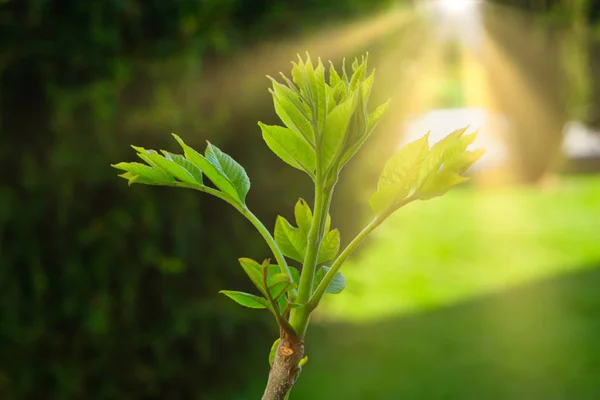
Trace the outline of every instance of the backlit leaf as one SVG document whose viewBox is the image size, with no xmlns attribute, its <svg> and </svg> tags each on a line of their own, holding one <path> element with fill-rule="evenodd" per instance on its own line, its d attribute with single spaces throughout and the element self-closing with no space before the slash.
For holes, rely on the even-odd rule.
<svg viewBox="0 0 600 400">
<path fill-rule="evenodd" d="M 285 126 L 294 131 L 303 137 L 310 143 L 314 143 L 314 134 L 310 119 L 310 109 L 306 107 L 294 91 L 279 83 L 273 80 L 273 87 L 270 91 L 273 97 L 275 111 Z"/>
<path fill-rule="evenodd" d="M 353 95 L 342 103 L 335 107 L 331 113 L 327 116 L 327 120 L 322 140 L 322 150 L 323 170 L 328 171 L 338 155 L 342 152 L 349 124 L 356 106 L 356 96 Z"/>
<path fill-rule="evenodd" d="M 276 220 L 274 237 L 283 254 L 287 257 L 299 262 L 303 263 L 307 244 L 306 233 L 298 228 L 294 227 L 282 216 L 278 216 Z"/>
<path fill-rule="evenodd" d="M 307 233 L 309 232 L 312 222 L 312 212 L 310 208 L 304 199 L 300 198 L 296 204 L 294 211 L 295 218 L 298 226 L 301 230 Z"/>
<path fill-rule="evenodd" d="M 223 294 L 230 298 L 236 302 L 241 305 L 249 308 L 260 309 L 265 309 L 269 308 L 269 303 L 265 298 L 259 297 L 248 293 L 236 291 L 221 290 L 219 293 Z"/>
<path fill-rule="evenodd" d="M 307 172 L 310 176 L 314 177 L 315 163 L 315 153 L 312 147 L 301 137 L 290 129 L 278 126 L 271 126 L 263 124 L 259 122 L 263 137 L 269 148 L 280 158 L 289 165 L 293 167 Z"/>
<path fill-rule="evenodd" d="M 404 147 L 388 160 L 379 179 L 377 191 L 371 198 L 369 203 L 374 212 L 378 214 L 397 203 L 403 200 L 409 193 L 413 185 L 418 179 L 422 163 L 427 157 L 429 148 L 428 143 L 428 135 L 425 136 L 404 146 Z"/>
</svg>

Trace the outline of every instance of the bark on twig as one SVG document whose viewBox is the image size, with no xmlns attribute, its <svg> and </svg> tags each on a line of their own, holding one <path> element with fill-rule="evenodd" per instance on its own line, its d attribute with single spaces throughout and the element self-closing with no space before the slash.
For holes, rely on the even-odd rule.
<svg viewBox="0 0 600 400">
<path fill-rule="evenodd" d="M 300 361 L 304 356 L 304 344 L 302 340 L 296 336 L 291 336 L 284 333 L 276 352 L 273 364 L 270 371 L 268 382 L 262 400 L 284 400 L 286 395 L 293 385 L 299 369 L 298 365 Z"/>
</svg>

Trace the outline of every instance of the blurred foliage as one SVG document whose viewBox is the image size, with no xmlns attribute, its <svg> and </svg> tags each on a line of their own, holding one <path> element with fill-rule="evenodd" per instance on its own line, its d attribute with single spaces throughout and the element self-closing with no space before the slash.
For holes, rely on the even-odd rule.
<svg viewBox="0 0 600 400">
<path fill-rule="evenodd" d="M 128 187 L 108 165 L 131 156 L 130 144 L 173 149 L 169 131 L 195 136 L 195 145 L 208 136 L 245 165 L 253 177 L 273 168 L 276 159 L 253 156 L 267 152 L 256 126 L 257 117 L 231 118 L 226 99 L 211 101 L 214 94 L 203 90 L 202 76 L 206 66 L 229 57 L 248 44 L 270 35 L 284 35 L 307 28 L 328 16 L 346 17 L 387 2 L 370 0 L 286 2 L 262 0 L 147 1 L 123 0 L 50 2 L 43 0 L 0 1 L 0 159 L 2 166 L 0 196 L 0 399 L 28 398 L 160 399 L 207 398 L 213 389 L 243 380 L 246 372 L 227 361 L 250 356 L 246 343 L 264 343 L 265 358 L 275 333 L 262 314 L 241 310 L 215 294 L 222 288 L 250 289 L 234 257 L 245 255 L 258 258 L 268 255 L 266 247 L 250 226 L 224 204 L 201 195 L 165 188 Z M 267 180 L 254 180 L 250 203 L 270 226 L 278 206 L 289 203 L 299 192 L 279 194 L 280 187 L 265 186 Z M 275 171 L 267 179 L 281 178 Z"/>
</svg>

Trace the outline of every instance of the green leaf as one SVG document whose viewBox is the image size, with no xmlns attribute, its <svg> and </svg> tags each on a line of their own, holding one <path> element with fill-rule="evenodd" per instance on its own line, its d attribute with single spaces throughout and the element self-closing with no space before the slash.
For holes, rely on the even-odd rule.
<svg viewBox="0 0 600 400">
<path fill-rule="evenodd" d="M 339 250 L 340 244 L 340 234 L 338 228 L 330 231 L 325 234 L 320 246 L 318 258 L 318 263 L 324 262 L 333 259 L 337 254 Z"/>
<path fill-rule="evenodd" d="M 260 291 L 264 294 L 266 293 L 266 288 L 264 287 L 262 275 L 262 268 L 260 264 L 254 260 L 247 258 L 239 258 L 238 260 L 240 264 L 244 270 L 251 280 Z M 278 270 L 280 268 L 277 266 Z"/>
<path fill-rule="evenodd" d="M 312 222 L 312 212 L 310 208 L 304 199 L 300 198 L 296 204 L 294 212 L 297 225 L 303 231 L 307 233 L 309 232 Z"/>
<path fill-rule="evenodd" d="M 478 160 L 485 154 L 485 149 L 478 149 L 472 152 L 468 150 L 459 155 L 452 160 L 446 163 L 444 163 L 443 170 L 455 172 L 461 174 L 465 172 Z"/>
<path fill-rule="evenodd" d="M 214 165 L 202 155 L 197 152 L 192 148 L 183 142 L 181 138 L 175 134 L 173 135 L 183 149 L 186 159 L 199 168 L 213 183 L 220 190 L 234 200 L 238 202 L 242 202 L 238 195 L 237 189 L 229 179 L 221 170 Z"/>
<path fill-rule="evenodd" d="M 362 91 L 357 94 L 357 103 L 349 124 L 344 148 L 345 151 L 351 148 L 356 144 L 362 141 L 364 137 L 368 134 L 368 114 L 366 108 L 366 104 L 363 93 Z"/>
<path fill-rule="evenodd" d="M 308 356 L 304 356 L 299 362 L 298 367 L 302 368 L 308 361 Z"/>
<path fill-rule="evenodd" d="M 368 124 L 367 133 L 353 145 L 348 148 L 342 157 L 340 166 L 343 167 L 358 151 L 374 130 L 380 120 L 387 110 L 389 106 L 390 100 L 387 101 L 387 102 L 377 107 L 373 113 L 369 114 L 368 119 Z"/>
<path fill-rule="evenodd" d="M 310 111 L 300 99 L 295 91 L 279 83 L 271 78 L 274 87 L 269 91 L 272 94 L 276 113 L 284 124 L 284 125 L 304 138 L 308 143 L 314 143 L 314 134 L 310 119 Z"/>
<path fill-rule="evenodd" d="M 330 63 L 329 70 L 329 85 L 333 88 L 334 88 L 339 84 L 343 84 L 342 80 L 335 69 L 334 65 L 330 60 L 329 65 Z"/>
<path fill-rule="evenodd" d="M 303 100 L 307 101 L 309 106 L 312 109 L 313 104 L 311 102 L 312 98 L 311 89 L 312 84 L 312 80 L 314 80 L 314 73 L 310 57 L 307 57 L 306 64 L 302 59 L 298 54 L 298 63 L 292 62 L 293 67 L 291 73 L 294 83 L 299 87 L 301 92 L 303 96 Z"/>
<path fill-rule="evenodd" d="M 170 185 L 175 182 L 174 178 L 161 169 L 157 169 L 141 163 L 133 162 L 123 162 L 116 164 L 110 166 L 127 172 L 129 174 L 121 174 L 120 176 L 128 180 L 129 184 L 138 183 L 157 185 Z"/>
<path fill-rule="evenodd" d="M 327 112 L 327 92 L 324 74 L 324 67 L 320 59 L 318 59 L 318 64 L 314 71 L 314 104 L 316 111 L 318 134 L 322 135 L 325 127 Z"/>
<path fill-rule="evenodd" d="M 277 338 L 271 347 L 269 355 L 269 365 L 272 367 L 276 354 L 280 341 L 281 343 L 281 338 Z"/>
<path fill-rule="evenodd" d="M 323 170 L 327 172 L 343 149 L 347 131 L 356 107 L 356 97 L 354 94 L 342 103 L 335 107 L 331 113 L 327 116 L 327 120 L 322 140 L 322 150 Z"/>
<path fill-rule="evenodd" d="M 282 216 L 278 216 L 276 222 L 274 236 L 276 242 L 285 256 L 299 262 L 303 262 L 307 243 L 306 233 L 299 229 L 294 227 Z"/>
<path fill-rule="evenodd" d="M 163 151 L 165 158 L 174 162 L 181 166 L 191 174 L 196 182 L 203 185 L 203 175 L 200 169 L 185 158 L 183 155 L 170 153 L 165 151 Z"/>
<path fill-rule="evenodd" d="M 428 179 L 417 192 L 417 196 L 421 199 L 425 200 L 440 196 L 447 192 L 450 188 L 468 180 L 468 178 L 460 176 L 459 174 L 453 172 L 441 171 Z"/>
<path fill-rule="evenodd" d="M 346 285 L 346 281 L 344 276 L 338 271 L 334 276 L 330 283 L 326 289 L 325 293 L 338 294 L 342 292 Z M 324 278 L 327 273 L 330 269 L 329 267 L 323 266 L 317 270 L 315 282 L 313 288 L 313 292 L 316 288 Z"/>
<path fill-rule="evenodd" d="M 166 172 L 181 181 L 187 183 L 194 185 L 198 185 L 202 186 L 202 181 L 198 182 L 190 172 L 183 167 L 171 160 L 169 160 L 160 155 L 156 153 L 154 154 L 140 154 L 140 157 L 150 164 L 157 165 L 155 166 L 162 169 Z"/>
<path fill-rule="evenodd" d="M 208 143 L 205 154 L 207 160 L 221 171 L 224 176 L 229 180 L 234 187 L 238 195 L 238 197 L 241 203 L 245 203 L 245 199 L 250 187 L 250 181 L 244 168 L 231 157 L 212 144 Z"/>
<path fill-rule="evenodd" d="M 408 144 L 388 160 L 379 179 L 378 188 L 376 192 L 371 198 L 369 202 L 373 211 L 378 214 L 397 203 L 405 199 L 418 179 L 421 171 L 421 166 L 423 162 L 427 157 L 429 149 L 428 142 L 429 133 L 421 138 Z"/>
<path fill-rule="evenodd" d="M 263 137 L 268 146 L 278 157 L 291 166 L 304 171 L 314 178 L 315 171 L 315 152 L 311 146 L 301 137 L 290 129 L 278 126 L 270 126 L 259 122 Z"/>
<path fill-rule="evenodd" d="M 236 302 L 241 305 L 249 308 L 260 309 L 265 309 L 269 308 L 269 303 L 265 298 L 259 297 L 248 293 L 236 291 L 221 290 L 219 293 L 223 294 L 227 296 Z"/>
<path fill-rule="evenodd" d="M 353 74 L 351 78 L 349 87 L 351 91 L 355 91 L 363 81 L 365 76 L 366 68 L 367 64 L 367 60 L 364 56 L 360 65 L 359 66 L 358 61 L 356 58 L 353 64 Z"/>
</svg>

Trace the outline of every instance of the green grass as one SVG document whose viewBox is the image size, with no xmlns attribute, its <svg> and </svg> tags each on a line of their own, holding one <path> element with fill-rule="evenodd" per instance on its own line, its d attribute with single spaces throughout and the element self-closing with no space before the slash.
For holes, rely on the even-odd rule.
<svg viewBox="0 0 600 400">
<path fill-rule="evenodd" d="M 328 319 L 362 321 L 380 318 L 404 312 L 416 312 L 510 287 L 514 285 L 565 272 L 600 261 L 600 177 L 571 177 L 564 178 L 554 187 L 543 190 L 537 187 L 517 187 L 489 190 L 473 187 L 456 190 L 441 198 L 412 204 L 401 210 L 375 232 L 369 246 L 341 269 L 347 278 L 347 289 L 339 296 L 328 296 L 321 307 L 321 317 Z"/>
<path fill-rule="evenodd" d="M 309 361 L 293 392 L 292 400 L 364 400 L 479 399 L 535 400 L 564 399 L 591 400 L 600 398 L 600 268 L 600 177 L 564 177 L 554 188 L 518 187 L 485 190 L 475 187 L 459 189 L 442 198 L 408 206 L 381 227 L 370 242 L 343 270 L 347 278 L 347 288 L 340 296 L 329 295 L 309 332 L 307 346 Z M 259 399 L 268 371 L 266 359 L 250 360 L 249 374 L 256 377 L 249 388 L 227 399 Z"/>
</svg>

